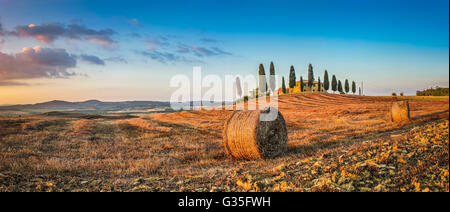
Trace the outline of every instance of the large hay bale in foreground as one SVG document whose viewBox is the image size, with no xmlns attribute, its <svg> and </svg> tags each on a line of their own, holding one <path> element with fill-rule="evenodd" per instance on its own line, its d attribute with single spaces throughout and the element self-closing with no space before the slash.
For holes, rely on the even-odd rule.
<svg viewBox="0 0 450 212">
<path fill-rule="evenodd" d="M 396 122 L 409 122 L 410 120 L 410 112 L 409 105 L 408 101 L 395 101 L 397 102 L 392 102 L 391 117 L 391 121 Z"/>
<path fill-rule="evenodd" d="M 287 128 L 283 116 L 277 109 L 270 107 L 263 110 L 249 111 L 234 111 L 226 122 L 223 131 L 223 140 L 225 149 L 230 156 L 237 159 L 260 159 L 273 158 L 281 155 L 287 150 Z M 272 121 L 265 121 L 261 118 L 263 114 L 267 114 L 272 110 L 277 113 L 276 119 Z"/>
</svg>

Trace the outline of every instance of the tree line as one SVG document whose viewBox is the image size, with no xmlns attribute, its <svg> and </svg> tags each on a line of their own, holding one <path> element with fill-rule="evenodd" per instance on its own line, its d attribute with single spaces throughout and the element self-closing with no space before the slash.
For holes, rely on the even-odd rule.
<svg viewBox="0 0 450 212">
<path fill-rule="evenodd" d="M 319 76 L 318 79 L 318 88 L 319 92 L 322 88 L 327 92 L 331 89 L 334 93 L 338 91 L 341 94 L 348 94 L 350 91 L 354 94 L 356 94 L 357 88 L 355 81 L 352 81 L 350 87 L 350 81 L 346 78 L 343 85 L 341 80 L 337 80 L 336 76 L 333 75 L 330 83 L 328 72 L 329 71 L 325 70 L 323 78 L 323 85 Z M 269 84 L 267 81 L 264 65 L 262 64 L 259 65 L 258 73 L 259 77 L 258 82 L 259 80 L 258 95 L 263 94 L 270 95 L 270 93 L 276 92 L 275 69 L 273 61 L 271 61 L 270 65 L 270 69 Z M 307 85 L 303 81 L 303 76 L 300 76 L 300 89 L 302 92 L 305 91 L 305 86 L 308 86 L 310 89 L 314 84 L 315 78 L 312 64 L 308 64 L 308 76 Z M 294 88 L 296 85 L 296 75 L 294 66 L 291 65 L 289 75 L 289 88 Z M 283 75 L 282 80 L 282 93 L 285 94 L 287 93 L 287 89 L 285 79 Z M 237 80 L 238 90 L 240 90 L 240 83 L 238 78 Z M 361 88 L 359 88 L 359 95 L 361 95 Z"/>
<path fill-rule="evenodd" d="M 416 91 L 416 96 L 449 96 L 449 88 L 444 88 L 437 87 L 433 88 L 427 89 L 420 91 Z"/>
<path fill-rule="evenodd" d="M 351 87 L 348 79 L 345 79 L 343 86 L 341 80 L 337 80 L 336 76 L 332 74 L 332 79 L 330 84 L 328 72 L 329 71 L 325 70 L 323 80 L 323 89 L 328 92 L 330 89 L 334 92 L 338 91 L 339 93 L 343 94 L 347 94 L 351 91 L 355 95 L 357 87 L 355 81 L 351 81 Z M 314 84 L 315 79 L 314 77 L 314 73 L 312 64 L 309 64 L 308 69 L 308 78 L 307 85 L 304 84 L 302 75 L 300 78 L 300 89 L 303 93 L 305 86 L 307 86 L 311 88 Z M 289 87 L 293 89 L 296 85 L 296 77 L 294 65 L 290 67 L 289 82 Z M 286 85 L 284 77 L 282 77 L 282 92 L 285 94 L 287 91 Z M 320 77 L 318 77 L 318 90 L 320 91 L 322 88 L 322 83 Z M 359 88 L 359 94 L 361 94 L 361 88 Z"/>
</svg>

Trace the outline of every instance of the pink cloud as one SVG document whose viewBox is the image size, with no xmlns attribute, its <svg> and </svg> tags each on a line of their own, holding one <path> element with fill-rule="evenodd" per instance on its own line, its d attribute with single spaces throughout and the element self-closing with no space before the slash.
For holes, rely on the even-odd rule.
<svg viewBox="0 0 450 212">
<path fill-rule="evenodd" d="M 65 78 L 77 75 L 73 72 L 68 71 L 68 69 L 76 67 L 76 56 L 68 54 L 65 49 L 43 48 L 39 46 L 31 48 L 23 48 L 21 52 L 11 55 L 0 52 L 0 81 L 5 81 L 17 79 L 44 78 Z"/>
<path fill-rule="evenodd" d="M 36 24 L 22 25 L 18 26 L 12 31 L 2 33 L 10 36 L 23 37 L 30 37 L 42 43 L 48 44 L 53 42 L 58 39 L 63 38 L 77 40 L 86 40 L 93 43 L 99 44 L 103 46 L 107 46 L 116 42 L 111 38 L 116 32 L 110 29 L 94 30 L 81 25 L 75 24 L 66 25 L 59 23 L 46 23 L 48 24 L 34 25 Z"/>
<path fill-rule="evenodd" d="M 136 19 L 132 19 L 127 22 L 133 25 L 140 26 L 141 26 L 141 23 Z"/>
</svg>

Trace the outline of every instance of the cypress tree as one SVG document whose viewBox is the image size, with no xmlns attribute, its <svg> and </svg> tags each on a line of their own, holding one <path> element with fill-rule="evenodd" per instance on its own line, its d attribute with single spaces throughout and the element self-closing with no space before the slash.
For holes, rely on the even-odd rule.
<svg viewBox="0 0 450 212">
<path fill-rule="evenodd" d="M 333 92 L 336 92 L 337 90 L 337 81 L 335 75 L 333 75 L 332 78 L 332 88 Z"/>
<path fill-rule="evenodd" d="M 321 90 L 321 81 L 319 76 L 318 78 L 318 92 L 322 91 Z"/>
<path fill-rule="evenodd" d="M 345 81 L 345 93 L 348 93 L 350 89 L 349 84 L 349 82 L 347 78 Z"/>
<path fill-rule="evenodd" d="M 290 69 L 289 82 L 289 86 L 290 88 L 294 88 L 296 84 L 296 78 L 294 66 L 291 66 Z"/>
<path fill-rule="evenodd" d="M 302 93 L 304 90 L 304 85 L 302 76 L 300 76 L 300 89 Z"/>
<path fill-rule="evenodd" d="M 270 89 L 274 94 L 275 92 L 275 88 L 276 90 L 275 85 L 276 87 L 275 83 L 276 85 L 275 78 L 275 71 L 273 62 L 271 62 L 270 65 L 270 75 L 269 77 Z"/>
<path fill-rule="evenodd" d="M 308 87 L 312 88 L 314 81 L 315 80 L 314 77 L 312 64 L 309 64 L 308 69 Z"/>
<path fill-rule="evenodd" d="M 282 78 L 282 93 L 285 94 L 286 94 L 286 89 L 284 75 Z"/>
<path fill-rule="evenodd" d="M 242 95 L 242 89 L 240 79 L 239 77 L 236 77 L 236 86 L 237 92 L 240 98 Z"/>
<path fill-rule="evenodd" d="M 352 93 L 355 94 L 356 92 L 356 85 L 355 81 L 352 81 Z"/>
<path fill-rule="evenodd" d="M 267 89 L 267 82 L 265 74 L 265 70 L 263 64 L 260 64 L 259 67 L 259 89 L 260 95 L 266 93 Z"/>
<path fill-rule="evenodd" d="M 330 87 L 328 86 L 330 86 L 328 74 L 327 70 L 325 70 L 324 77 L 324 90 L 327 91 L 328 91 Z"/>
<path fill-rule="evenodd" d="M 338 89 L 339 93 L 342 93 L 343 91 L 343 89 L 341 81 L 339 79 L 338 84 Z"/>
</svg>

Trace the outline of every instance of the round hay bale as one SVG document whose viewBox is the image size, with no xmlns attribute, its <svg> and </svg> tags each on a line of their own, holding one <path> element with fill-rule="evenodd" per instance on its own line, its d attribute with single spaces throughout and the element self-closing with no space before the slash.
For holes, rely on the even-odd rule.
<svg viewBox="0 0 450 212">
<path fill-rule="evenodd" d="M 410 120 L 410 112 L 409 105 L 408 101 L 395 101 L 397 102 L 392 102 L 391 117 L 391 121 L 396 122 L 409 122 Z"/>
<path fill-rule="evenodd" d="M 232 157 L 238 159 L 262 159 L 273 158 L 281 155 L 286 151 L 288 138 L 287 133 L 287 128 L 283 116 L 277 109 L 270 107 L 263 110 L 241 111 L 234 111 L 226 121 L 223 132 L 223 141 L 226 152 Z M 272 111 L 277 113 L 276 119 L 269 121 L 265 121 L 261 118 L 263 114 L 267 114 Z"/>
</svg>

